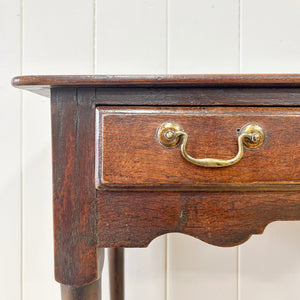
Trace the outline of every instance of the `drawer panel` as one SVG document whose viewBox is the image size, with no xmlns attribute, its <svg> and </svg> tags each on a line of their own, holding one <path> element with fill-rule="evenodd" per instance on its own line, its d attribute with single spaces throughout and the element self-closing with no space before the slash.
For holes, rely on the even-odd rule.
<svg viewBox="0 0 300 300">
<path fill-rule="evenodd" d="M 300 189 L 300 109 L 296 108 L 228 107 L 130 107 L 97 107 L 96 114 L 96 169 L 96 185 L 98 189 L 168 190 L 273 190 Z M 265 141 L 261 148 L 254 150 L 245 150 L 242 159 L 234 165 L 220 168 L 210 168 L 198 166 L 191 163 L 182 156 L 180 147 L 170 149 L 163 146 L 159 143 L 157 132 L 160 125 L 167 121 L 173 121 L 179 124 L 188 135 L 186 151 L 194 158 L 217 158 L 227 160 L 235 156 L 238 150 L 237 142 L 240 130 L 245 125 L 250 123 L 259 124 L 265 131 Z"/>
</svg>

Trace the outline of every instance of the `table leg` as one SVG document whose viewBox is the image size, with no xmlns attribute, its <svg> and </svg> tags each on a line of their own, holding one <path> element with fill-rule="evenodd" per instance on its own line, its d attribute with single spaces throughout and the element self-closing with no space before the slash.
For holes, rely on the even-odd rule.
<svg viewBox="0 0 300 300">
<path fill-rule="evenodd" d="M 110 300 L 124 300 L 124 248 L 109 248 L 108 251 L 109 267 L 110 289 Z"/>
<path fill-rule="evenodd" d="M 62 300 L 101 300 L 101 278 L 91 284 L 84 286 L 77 287 L 66 285 L 61 284 L 61 294 Z"/>
<path fill-rule="evenodd" d="M 98 270 L 98 279 L 93 282 L 92 283 L 78 286 L 76 285 L 61 284 L 61 299 L 64 300 L 101 300 L 102 289 L 101 288 L 101 282 L 102 272 L 104 260 L 104 249 L 102 248 L 98 248 L 97 253 L 97 266 L 96 266 Z"/>
</svg>

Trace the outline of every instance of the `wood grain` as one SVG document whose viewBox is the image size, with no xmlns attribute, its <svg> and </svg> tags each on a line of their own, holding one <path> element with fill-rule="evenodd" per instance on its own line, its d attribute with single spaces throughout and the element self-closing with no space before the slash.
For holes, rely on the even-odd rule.
<svg viewBox="0 0 300 300">
<path fill-rule="evenodd" d="M 130 97 L 124 102 L 127 106 L 97 107 L 99 99 L 96 87 L 53 87 L 51 97 L 52 113 L 54 217 L 55 271 L 57 281 L 68 286 L 86 286 L 99 279 L 103 262 L 103 247 L 146 247 L 155 237 L 171 232 L 178 232 L 190 235 L 217 246 L 231 246 L 241 244 L 253 234 L 261 233 L 270 222 L 278 220 L 300 220 L 300 209 L 299 192 L 291 189 L 298 189 L 299 177 L 297 150 L 299 146 L 299 107 L 207 107 L 203 106 L 183 107 L 185 100 L 184 96 L 179 107 L 165 107 L 163 101 L 158 107 L 129 106 Z M 264 147 L 257 151 L 247 151 L 244 158 L 234 168 L 205 170 L 183 160 L 178 149 L 166 150 L 155 139 L 156 128 L 167 119 L 172 119 L 180 123 L 190 136 L 188 151 L 193 156 L 212 155 L 228 158 L 236 153 L 236 129 L 250 122 L 261 123 L 268 135 Z M 95 169 L 99 170 L 98 181 L 124 190 L 95 190 Z M 235 184 L 249 188 L 238 191 L 224 191 Z M 191 191 L 202 185 L 213 191 Z M 130 191 L 132 186 L 148 187 L 142 191 Z M 275 95 L 278 89 L 265 89 L 264 94 L 271 92 Z M 287 87 L 287 94 L 292 95 L 297 89 Z M 164 186 L 174 191 L 155 191 Z M 253 94 L 261 89 L 252 87 Z M 157 88 L 155 93 L 159 94 L 161 90 Z M 255 101 L 259 103 L 260 93 Z M 195 93 L 201 93 L 200 87 Z M 274 188 L 276 184 L 281 188 Z"/>
<path fill-rule="evenodd" d="M 80 286 L 89 284 L 99 278 L 98 268 L 102 268 L 102 255 L 97 259 L 97 242 L 95 238 L 95 231 L 97 227 L 97 209 L 95 201 L 96 195 L 94 185 L 95 170 L 94 168 L 95 118 L 93 98 L 94 88 L 83 88 L 78 91 L 74 88 L 64 88 L 52 94 L 52 130 L 53 152 L 53 196 L 54 218 L 55 264 L 55 274 L 56 280 L 66 285 Z"/>
<path fill-rule="evenodd" d="M 215 75 L 210 75 L 61 75 L 19 76 L 12 79 L 12 85 L 16 87 L 29 90 L 38 94 L 50 97 L 50 88 L 55 87 L 67 86 L 80 87 L 84 86 L 95 87 L 107 87 L 111 86 L 118 87 L 150 87 L 152 86 L 159 87 L 234 87 L 300 87 L 300 74 L 235 74 Z"/>
<path fill-rule="evenodd" d="M 105 87 L 96 89 L 96 99 L 95 101 L 97 105 L 115 105 L 160 106 L 222 106 L 300 106 L 300 88 L 279 88 L 267 88 L 231 87 L 221 87 L 217 88 L 201 87 L 146 87 L 141 87 L 137 88 L 131 87 Z"/>
<path fill-rule="evenodd" d="M 97 194 L 99 217 L 98 231 L 99 247 L 146 247 L 155 237 L 172 232 L 178 232 L 190 235 L 217 246 L 233 246 L 243 243 L 253 234 L 260 234 L 269 223 L 278 220 L 295 220 L 300 219 L 300 201 L 298 192 L 146 192 L 136 192 L 98 191 Z"/>
<path fill-rule="evenodd" d="M 300 72 L 300 37 L 298 33 L 300 26 L 300 1 L 291 1 L 253 0 L 241 2 L 241 57 L 241 72 L 278 72 L 282 73 L 289 72 Z M 240 299 L 247 300 L 258 299 L 262 300 L 275 299 L 279 300 L 294 299 L 300 299 L 299 283 L 300 279 L 300 222 L 278 222 L 270 226 L 261 237 L 254 238 L 240 247 L 239 264 Z"/>
<path fill-rule="evenodd" d="M 296 153 L 300 146 L 300 108 L 231 108 L 179 107 L 170 108 L 166 107 L 155 108 L 115 107 L 98 107 L 98 138 L 96 142 L 98 147 L 98 174 L 96 183 L 98 188 L 111 189 L 168 190 L 245 190 L 253 191 L 264 190 L 283 190 L 300 189 L 300 159 Z M 168 149 L 159 143 L 156 131 L 163 122 L 172 120 L 180 124 L 189 136 L 187 150 L 192 157 L 199 158 L 211 157 L 225 159 L 229 159 L 236 156 L 238 132 L 245 124 L 253 123 L 260 124 L 265 130 L 266 140 L 263 146 L 255 151 L 246 150 L 241 161 L 234 165 L 223 168 L 205 168 L 194 165 L 184 159 L 181 154 L 180 147 L 173 149 Z"/>
<path fill-rule="evenodd" d="M 67 285 L 61 284 L 61 300 L 101 300 L 101 280 L 99 279 L 88 285 L 76 287 L 76 286 Z"/>
<path fill-rule="evenodd" d="M 110 296 L 110 300 L 124 300 L 124 249 L 122 248 L 109 248 L 108 251 L 109 274 Z"/>
</svg>

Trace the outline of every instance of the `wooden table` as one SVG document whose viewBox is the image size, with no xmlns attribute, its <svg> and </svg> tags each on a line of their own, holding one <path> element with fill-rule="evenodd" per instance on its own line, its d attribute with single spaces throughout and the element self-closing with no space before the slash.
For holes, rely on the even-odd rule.
<svg viewBox="0 0 300 300">
<path fill-rule="evenodd" d="M 300 220 L 300 214 L 300 107 L 300 74 L 284 74 L 280 75 L 183 75 L 153 76 L 24 76 L 13 78 L 13 85 L 51 98 L 52 116 L 54 234 L 55 246 L 55 279 L 62 284 L 62 300 L 101 299 L 101 275 L 104 258 L 104 247 L 110 248 L 111 300 L 123 299 L 123 247 L 145 247 L 157 236 L 172 232 L 179 232 L 191 235 L 211 244 L 221 246 L 232 246 L 242 244 L 253 234 L 261 234 L 268 223 L 277 220 Z"/>
</svg>

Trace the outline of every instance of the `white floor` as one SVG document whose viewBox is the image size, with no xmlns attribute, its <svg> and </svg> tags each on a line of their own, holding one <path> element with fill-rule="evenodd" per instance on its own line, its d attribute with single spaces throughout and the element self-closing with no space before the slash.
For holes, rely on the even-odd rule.
<svg viewBox="0 0 300 300">
<path fill-rule="evenodd" d="M 0 150 L 1 170 L 0 190 L 1 194 L 0 219 L 1 248 L 0 253 L 0 300 L 47 300 L 60 299 L 59 285 L 53 280 L 53 247 L 52 240 L 50 106 L 49 99 L 13 89 L 10 85 L 10 80 L 13 76 L 23 74 L 94 74 L 213 73 L 261 73 L 300 72 L 300 0 L 96 0 L 39 0 L 0 0 L 0 46 L 1 146 Z M 208 245 L 191 237 L 175 234 L 158 238 L 146 249 L 130 249 L 126 251 L 126 299 L 147 300 L 219 299 L 226 300 L 295 300 L 300 298 L 300 222 L 279 222 L 269 225 L 262 236 L 255 236 L 242 246 L 231 248 L 220 248 Z M 108 299 L 107 274 L 105 269 L 104 278 L 104 300 Z"/>
</svg>

